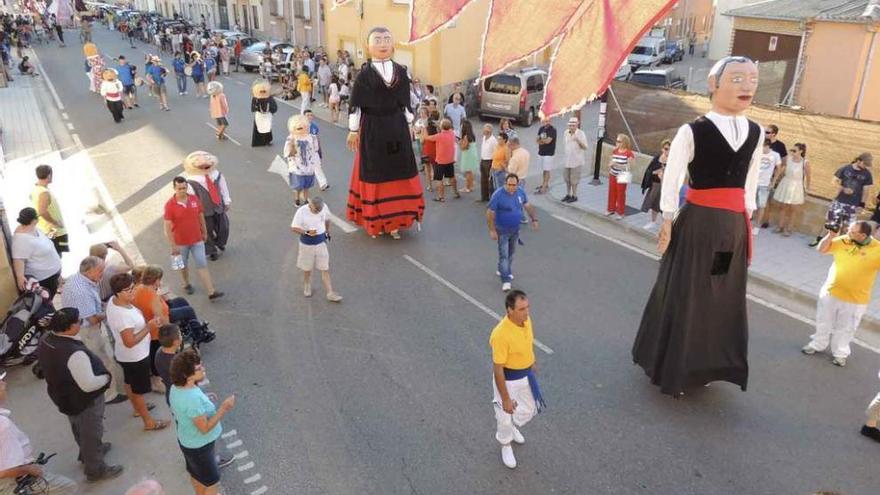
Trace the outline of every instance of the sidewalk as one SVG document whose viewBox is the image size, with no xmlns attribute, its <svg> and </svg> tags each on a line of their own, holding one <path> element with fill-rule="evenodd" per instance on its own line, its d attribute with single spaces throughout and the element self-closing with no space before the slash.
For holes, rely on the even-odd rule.
<svg viewBox="0 0 880 495">
<path fill-rule="evenodd" d="M 760 234 L 754 237 L 754 254 L 750 272 L 750 281 L 768 285 L 789 296 L 815 304 L 820 289 L 825 281 L 831 262 L 831 257 L 821 255 L 807 245 L 813 238 L 797 234 L 787 238 L 773 233 L 771 229 L 761 229 Z M 655 238 L 659 227 L 659 223 L 648 229 L 643 228 L 651 220 L 650 213 L 641 213 L 640 208 L 644 197 L 639 183 L 631 183 L 628 187 L 625 219 L 619 221 L 605 216 L 607 205 L 607 177 L 602 176 L 602 184 L 597 186 L 590 184 L 591 175 L 585 170 L 578 188 L 578 203 L 559 203 L 621 226 L 625 229 L 651 239 Z M 880 293 L 874 291 L 865 318 L 866 323 L 880 326 Z M 549 193 L 550 198 L 558 202 L 565 194 L 565 184 L 560 180 L 552 181 Z M 555 179 L 559 178 L 561 172 L 557 169 L 554 173 Z"/>
<path fill-rule="evenodd" d="M 28 205 L 28 194 L 34 182 L 33 167 L 44 162 L 53 166 L 55 179 L 51 187 L 59 199 L 65 221 L 71 234 L 71 253 L 63 256 L 64 275 L 72 274 L 92 243 L 121 237 L 100 198 L 100 185 L 87 152 L 77 149 L 59 150 L 49 119 L 61 119 L 56 108 L 40 98 L 48 94 L 41 79 L 19 76 L 6 88 L 0 88 L 0 125 L 3 129 L 2 142 L 5 160 L 0 160 L 0 193 L 5 201 L 6 213 L 14 219 L 21 207 Z M 116 479 L 93 484 L 86 482 L 81 466 L 76 460 L 78 452 L 67 420 L 48 399 L 45 382 L 36 378 L 28 366 L 8 369 L 8 398 L 5 408 L 12 410 L 11 419 L 29 436 L 35 452 L 58 453 L 45 468 L 78 482 L 80 494 L 122 495 L 127 488 L 144 479 L 157 479 L 169 494 L 191 493 L 192 489 L 180 455 L 173 426 L 159 432 L 143 432 L 141 420 L 133 418 L 130 403 L 107 406 L 104 423 L 104 441 L 114 444 L 106 462 L 125 466 L 123 474 Z M 147 399 L 155 404 L 154 417 L 164 419 L 172 417 L 161 394 L 149 394 Z M 138 257 L 135 247 L 129 244 L 127 248 L 132 255 Z"/>
</svg>

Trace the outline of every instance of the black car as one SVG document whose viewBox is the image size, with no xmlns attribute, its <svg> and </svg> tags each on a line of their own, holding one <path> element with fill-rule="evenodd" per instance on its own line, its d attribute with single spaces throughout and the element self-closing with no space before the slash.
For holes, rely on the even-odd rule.
<svg viewBox="0 0 880 495">
<path fill-rule="evenodd" d="M 687 90 L 687 84 L 678 74 L 674 68 L 669 67 L 661 69 L 642 69 L 635 72 L 631 77 L 630 82 L 645 85 L 665 88 L 670 89 L 676 89 Z"/>
</svg>

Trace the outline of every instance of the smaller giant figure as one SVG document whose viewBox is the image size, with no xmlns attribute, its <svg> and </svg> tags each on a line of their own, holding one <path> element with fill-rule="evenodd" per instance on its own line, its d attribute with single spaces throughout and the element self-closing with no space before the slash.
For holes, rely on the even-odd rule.
<svg viewBox="0 0 880 495">
<path fill-rule="evenodd" d="M 358 74 L 351 91 L 348 146 L 355 153 L 347 209 L 347 218 L 360 225 L 372 236 L 388 232 L 395 240 L 400 238 L 399 230 L 411 227 L 413 223 L 421 221 L 424 211 L 424 200 L 412 146 L 412 135 L 409 125 L 414 121 L 410 106 L 410 80 L 405 67 L 391 60 L 393 53 L 393 39 L 389 29 L 377 26 L 369 32 L 367 41 L 370 60 Z"/>
<path fill-rule="evenodd" d="M 749 217 L 756 207 L 757 180 L 764 133 L 759 125 L 742 115 L 751 104 L 757 88 L 758 74 L 756 65 L 746 57 L 725 57 L 712 67 L 708 80 L 712 102 L 712 111 L 679 129 L 671 145 L 661 189 L 661 208 L 664 218 L 658 245 L 662 258 L 658 278 L 648 301 L 632 351 L 633 361 L 641 366 L 661 392 L 679 397 L 690 387 L 702 386 L 714 381 L 728 381 L 746 389 L 748 378 L 748 327 L 746 305 L 747 270 L 751 255 L 751 229 Z M 687 175 L 689 179 L 685 206 L 679 207 L 679 192 Z"/>
</svg>

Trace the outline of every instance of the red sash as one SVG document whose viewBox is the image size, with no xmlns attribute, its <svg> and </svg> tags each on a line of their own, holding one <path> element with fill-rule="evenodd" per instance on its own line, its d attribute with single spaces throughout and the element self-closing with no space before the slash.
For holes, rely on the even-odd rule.
<svg viewBox="0 0 880 495">
<path fill-rule="evenodd" d="M 717 188 L 697 190 L 698 189 L 688 188 L 686 196 L 687 202 L 700 206 L 721 209 L 743 214 L 746 222 L 747 238 L 747 256 L 749 265 L 752 259 L 753 247 L 752 230 L 750 218 L 745 206 L 745 192 L 743 188 Z"/>
</svg>

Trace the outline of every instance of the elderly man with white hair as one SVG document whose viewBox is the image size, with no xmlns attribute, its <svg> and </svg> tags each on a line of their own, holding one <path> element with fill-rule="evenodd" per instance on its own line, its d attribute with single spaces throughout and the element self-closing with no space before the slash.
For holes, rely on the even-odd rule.
<svg viewBox="0 0 880 495">
<path fill-rule="evenodd" d="M 329 231 L 330 225 L 330 211 L 321 197 L 313 197 L 308 199 L 307 204 L 299 207 L 296 212 L 291 225 L 291 231 L 300 235 L 299 250 L 297 261 L 297 267 L 304 271 L 304 295 L 309 298 L 312 294 L 311 274 L 314 269 L 319 270 L 325 287 L 327 300 L 333 302 L 342 302 L 342 297 L 333 290 L 329 270 L 329 251 L 327 245 L 330 239 Z"/>
<path fill-rule="evenodd" d="M 145 480 L 138 483 L 127 490 L 123 495 L 165 495 L 166 493 L 161 484 L 155 480 Z"/>
</svg>

